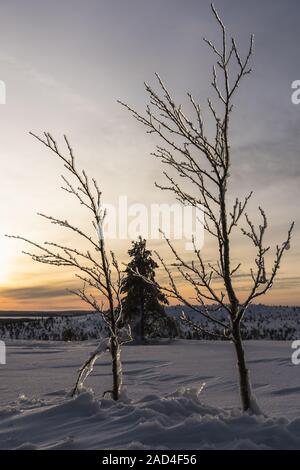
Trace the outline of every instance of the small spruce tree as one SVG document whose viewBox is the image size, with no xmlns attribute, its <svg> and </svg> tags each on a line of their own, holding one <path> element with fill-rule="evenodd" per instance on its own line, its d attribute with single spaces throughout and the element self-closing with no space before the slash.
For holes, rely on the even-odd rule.
<svg viewBox="0 0 300 470">
<path fill-rule="evenodd" d="M 136 241 L 132 241 L 132 248 L 127 252 L 132 259 L 128 264 L 125 273 L 126 273 L 121 293 L 125 294 L 123 301 L 123 318 L 125 323 L 130 324 L 135 338 L 143 343 L 147 337 L 170 337 L 178 335 L 178 325 L 165 313 L 164 306 L 168 304 L 167 297 L 161 291 L 155 282 L 155 270 L 158 266 L 152 257 L 151 251 L 146 248 L 146 240 L 141 237 Z M 136 276 L 137 272 L 142 276 Z"/>
</svg>

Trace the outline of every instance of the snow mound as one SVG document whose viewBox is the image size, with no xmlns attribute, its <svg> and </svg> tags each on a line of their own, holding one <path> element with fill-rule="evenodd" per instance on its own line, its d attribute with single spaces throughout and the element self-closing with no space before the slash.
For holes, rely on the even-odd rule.
<svg viewBox="0 0 300 470">
<path fill-rule="evenodd" d="M 85 391 L 73 399 L 66 398 L 58 404 L 51 405 L 36 401 L 36 408 L 33 408 L 34 400 L 24 399 L 19 401 L 19 408 L 12 409 L 6 408 L 0 410 L 0 449 L 185 449 L 300 449 L 300 418 L 290 421 L 284 418 L 272 418 L 261 415 L 257 416 L 242 413 L 236 409 L 221 409 L 209 406 L 201 402 L 200 397 L 202 386 L 198 388 L 181 388 L 174 393 L 162 397 L 152 394 L 132 402 L 127 397 L 116 403 L 109 399 L 97 400 L 91 392 Z M 21 405 L 27 405 L 30 400 L 30 408 Z"/>
</svg>

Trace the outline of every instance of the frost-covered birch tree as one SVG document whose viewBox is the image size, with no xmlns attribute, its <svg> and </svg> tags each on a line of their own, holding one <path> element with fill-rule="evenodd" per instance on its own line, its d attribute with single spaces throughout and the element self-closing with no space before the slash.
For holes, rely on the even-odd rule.
<svg viewBox="0 0 300 470">
<path fill-rule="evenodd" d="M 78 236 L 85 249 L 80 249 L 75 243 L 73 247 L 47 241 L 42 244 L 35 242 L 21 236 L 8 235 L 9 237 L 25 241 L 30 246 L 37 252 L 23 252 L 38 262 L 55 266 L 75 268 L 77 277 L 82 284 L 80 288 L 70 291 L 102 316 L 107 332 L 107 337 L 101 339 L 98 346 L 82 366 L 79 371 L 78 376 L 72 395 L 77 394 L 82 386 L 84 381 L 93 369 L 94 364 L 98 357 L 108 350 L 112 361 L 112 374 L 113 384 L 112 389 L 105 392 L 110 394 L 114 400 L 119 400 L 122 384 L 121 345 L 131 339 L 130 328 L 121 328 L 122 311 L 121 292 L 123 281 L 123 274 L 113 252 L 108 253 L 105 244 L 103 226 L 106 214 L 101 201 L 102 194 L 95 179 L 90 179 L 85 171 L 77 168 L 73 151 L 65 135 L 66 153 L 62 152 L 54 138 L 48 132 L 42 137 L 29 133 L 44 145 L 63 162 L 67 176 L 62 175 L 63 184 L 62 189 L 68 194 L 74 197 L 81 206 L 89 213 L 93 234 L 65 220 L 59 219 L 49 215 L 37 214 L 51 223 L 69 231 L 78 242 Z"/>
<path fill-rule="evenodd" d="M 242 406 L 245 411 L 253 408 L 253 402 L 249 374 L 246 362 L 241 334 L 241 326 L 246 310 L 250 303 L 267 292 L 272 286 L 279 269 L 284 252 L 289 248 L 293 225 L 289 229 L 285 241 L 276 247 L 273 265 L 268 271 L 266 265 L 266 256 L 270 249 L 265 240 L 267 225 L 267 218 L 263 209 L 259 208 L 261 222 L 256 227 L 245 211 L 252 192 L 243 199 L 236 198 L 233 208 L 229 206 L 228 195 L 231 162 L 230 125 L 234 97 L 242 81 L 251 71 L 250 63 L 253 50 L 253 36 L 251 36 L 249 49 L 243 57 L 234 38 L 228 38 L 225 27 L 215 8 L 211 5 L 212 11 L 221 31 L 221 47 L 204 38 L 204 40 L 216 56 L 216 64 L 213 68 L 211 83 L 216 99 L 208 99 L 208 110 L 214 124 L 214 132 L 212 138 L 207 130 L 207 121 L 203 119 L 202 107 L 189 92 L 187 95 L 191 112 L 186 113 L 181 105 L 176 103 L 160 76 L 156 74 L 158 82 L 158 91 L 146 83 L 145 86 L 149 99 L 145 114 L 141 114 L 126 104 L 121 102 L 146 129 L 148 133 L 158 136 L 160 143 L 153 154 L 170 170 L 164 172 L 167 181 L 166 185 L 156 184 L 160 189 L 173 192 L 176 198 L 185 205 L 202 206 L 204 211 L 204 229 L 215 240 L 218 256 L 216 262 L 206 262 L 201 251 L 194 245 L 194 258 L 192 262 L 187 261 L 175 248 L 170 240 L 166 240 L 176 261 L 170 266 L 158 255 L 168 277 L 169 283 L 162 287 L 170 296 L 220 327 L 221 335 L 214 335 L 232 341 L 236 353 Z M 246 225 L 241 230 L 242 235 L 248 238 L 257 253 L 249 276 L 251 284 L 249 292 L 242 301 L 233 282 L 241 267 L 240 262 L 233 267 L 232 250 L 232 232 L 237 229 L 244 216 Z M 192 287 L 196 296 L 191 300 L 183 295 L 178 286 L 180 280 Z M 204 331 L 200 324 L 188 318 L 183 311 L 182 320 L 195 329 Z M 218 312 L 224 308 L 228 315 L 228 321 L 223 321 L 218 318 Z M 208 308 L 207 303 L 214 303 L 216 307 Z"/>
</svg>

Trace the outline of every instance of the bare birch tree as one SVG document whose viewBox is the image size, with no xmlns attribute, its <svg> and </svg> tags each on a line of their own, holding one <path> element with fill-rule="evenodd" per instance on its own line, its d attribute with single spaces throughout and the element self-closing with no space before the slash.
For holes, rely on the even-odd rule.
<svg viewBox="0 0 300 470">
<path fill-rule="evenodd" d="M 24 241 L 33 248 L 37 249 L 37 253 L 23 252 L 35 261 L 54 266 L 69 267 L 77 269 L 76 277 L 82 282 L 82 287 L 76 290 L 69 291 L 76 295 L 101 315 L 108 332 L 108 338 L 102 338 L 97 348 L 80 368 L 77 380 L 71 395 L 78 393 L 84 381 L 93 369 L 94 364 L 98 357 L 106 351 L 110 351 L 112 362 L 112 368 L 113 388 L 105 393 L 110 393 L 114 400 L 119 400 L 122 384 L 121 344 L 131 339 L 130 330 L 121 329 L 122 308 L 121 295 L 123 275 L 113 252 L 107 253 L 105 245 L 103 227 L 106 213 L 102 206 L 101 199 L 102 194 L 95 179 L 90 179 L 84 170 L 79 170 L 76 165 L 73 151 L 66 136 L 64 136 L 67 151 L 66 155 L 62 152 L 49 132 L 42 137 L 29 133 L 54 153 L 63 163 L 68 177 L 62 176 L 63 184 L 62 189 L 76 199 L 90 214 L 94 235 L 64 220 L 43 214 L 37 214 L 55 225 L 61 227 L 78 236 L 87 248 L 83 250 L 53 242 L 46 242 L 40 244 L 20 236 L 8 236 Z"/>
<path fill-rule="evenodd" d="M 175 249 L 169 239 L 166 240 L 175 258 L 175 269 L 171 267 L 158 255 L 168 277 L 169 283 L 162 287 L 168 295 L 219 326 L 221 333 L 214 335 L 232 341 L 236 352 L 239 378 L 240 392 L 243 410 L 251 410 L 253 403 L 249 375 L 246 363 L 241 333 L 241 325 L 247 308 L 251 302 L 266 293 L 272 286 L 279 269 L 284 252 L 289 249 L 293 225 L 289 228 L 287 237 L 283 243 L 277 246 L 273 265 L 267 277 L 266 266 L 266 256 L 270 249 L 264 241 L 267 228 L 267 218 L 263 209 L 259 208 L 262 221 L 257 228 L 246 213 L 246 207 L 252 192 L 242 200 L 236 199 L 232 208 L 229 207 L 227 194 L 230 175 L 231 151 L 229 140 L 229 128 L 233 105 L 233 99 L 241 82 L 251 71 L 250 62 L 253 50 L 253 36 L 251 36 L 248 52 L 243 58 L 234 38 L 228 39 L 225 27 L 215 8 L 211 5 L 212 11 L 221 31 L 221 48 L 204 38 L 216 57 L 216 64 L 213 68 L 211 85 L 216 95 L 216 101 L 208 100 L 208 109 L 211 115 L 215 130 L 213 137 L 209 137 L 200 105 L 189 92 L 187 95 L 192 112 L 190 116 L 175 101 L 159 75 L 156 74 L 159 87 L 159 92 L 146 83 L 145 87 L 150 99 L 144 116 L 123 102 L 119 102 L 128 109 L 136 119 L 146 127 L 148 133 L 157 135 L 162 143 L 158 145 L 153 155 L 172 171 L 164 172 L 167 181 L 166 185 L 155 184 L 160 189 L 173 192 L 182 205 L 202 206 L 204 211 L 204 228 L 217 244 L 218 258 L 215 263 L 205 261 L 200 251 L 194 243 L 194 258 L 191 263 L 185 260 Z M 249 274 L 252 284 L 249 292 L 244 301 L 240 299 L 233 281 L 242 264 L 232 267 L 231 235 L 240 223 L 242 216 L 245 216 L 246 228 L 242 228 L 242 234 L 248 238 L 257 252 L 254 263 L 254 267 Z M 178 287 L 178 278 L 193 287 L 196 299 L 190 300 L 183 295 Z M 204 331 L 200 324 L 189 319 L 183 312 L 182 320 L 198 331 Z M 224 308 L 228 315 L 228 321 L 218 319 L 218 312 Z M 207 308 L 208 303 L 217 304 L 212 308 Z"/>
</svg>

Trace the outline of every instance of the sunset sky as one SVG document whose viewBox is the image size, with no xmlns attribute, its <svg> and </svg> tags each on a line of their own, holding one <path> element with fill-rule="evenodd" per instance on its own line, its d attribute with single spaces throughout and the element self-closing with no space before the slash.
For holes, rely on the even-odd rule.
<svg viewBox="0 0 300 470">
<path fill-rule="evenodd" d="M 0 238 L 0 310 L 36 310 L 84 308 L 80 301 L 66 293 L 66 288 L 78 285 L 71 271 L 36 264 L 20 252 L 26 247 L 20 242 L 4 238 L 6 234 L 19 234 L 38 241 L 48 240 L 73 243 L 69 235 L 41 220 L 35 213 L 41 212 L 69 219 L 85 226 L 86 220 L 78 206 L 60 190 L 62 165 L 28 134 L 30 130 L 38 133 L 48 130 L 59 140 L 64 133 L 68 135 L 80 164 L 99 181 L 105 202 L 115 204 L 119 196 L 127 195 L 129 203 L 141 202 L 147 204 L 173 201 L 173 196 L 154 188 L 154 180 L 162 181 L 160 163 L 149 156 L 158 141 L 150 135 L 116 102 L 118 98 L 143 112 L 147 98 L 142 82 L 155 83 L 154 73 L 158 71 L 179 102 L 185 103 L 185 91 L 191 91 L 202 104 L 212 93 L 210 86 L 213 55 L 202 40 L 203 36 L 218 41 L 219 31 L 210 11 L 208 0 L 51 0 L 0 0 L 0 79 L 6 83 L 7 103 L 0 106 L 0 153 L 1 157 L 0 190 L 1 225 Z M 231 145 L 233 153 L 231 195 L 243 197 L 253 189 L 255 193 L 248 210 L 254 220 L 258 205 L 262 205 L 268 214 L 270 244 L 282 243 L 290 221 L 295 220 L 296 224 L 291 250 L 286 254 L 276 285 L 262 301 L 271 304 L 300 304 L 300 219 L 299 215 L 300 177 L 300 107 L 291 103 L 291 83 L 300 79 L 299 51 L 300 37 L 299 21 L 300 3 L 296 0 L 253 0 L 249 9 L 249 2 L 238 0 L 216 0 L 215 4 L 228 28 L 245 51 L 250 33 L 256 34 L 252 74 L 244 81 L 238 94 L 231 130 Z M 243 261 L 242 275 L 236 282 L 241 294 L 247 289 L 247 274 L 253 254 L 245 240 L 238 237 L 234 239 L 234 259 Z M 111 241 L 110 247 L 126 262 L 129 241 Z M 149 248 L 157 248 L 166 259 L 171 258 L 164 242 L 149 242 Z M 203 256 L 214 259 L 214 248 L 208 239 L 203 248 Z"/>
</svg>

